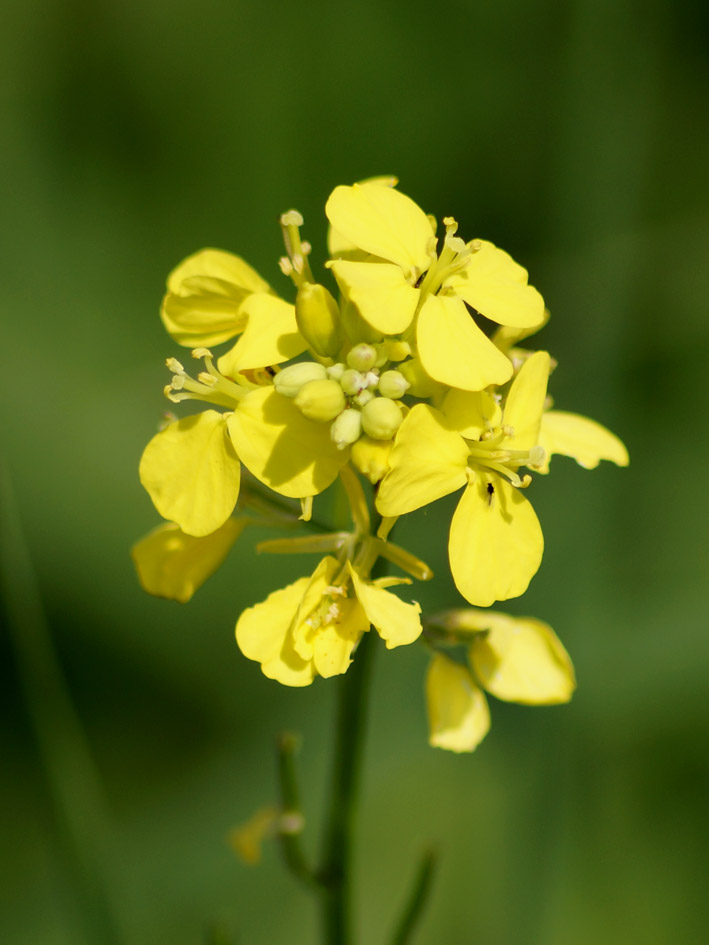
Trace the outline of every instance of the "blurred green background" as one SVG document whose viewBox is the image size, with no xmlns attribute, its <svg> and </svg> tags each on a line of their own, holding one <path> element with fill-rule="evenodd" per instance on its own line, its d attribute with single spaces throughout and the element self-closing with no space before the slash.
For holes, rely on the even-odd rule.
<svg viewBox="0 0 709 945">
<path fill-rule="evenodd" d="M 542 945 L 699 942 L 709 921 L 702 873 L 707 821 L 707 499 L 698 473 L 707 459 L 705 372 L 709 356 L 709 123 L 709 12 L 700 0 L 508 0 L 502 3 L 365 0 L 359 4 L 136 0 L 38 0 L 5 5 L 0 40 L 2 251 L 2 454 L 13 484 L 3 486 L 5 629 L 2 639 L 2 941 L 19 945 L 183 945 L 205 941 L 209 924 L 221 924 L 240 945 L 317 942 L 317 916 L 270 846 L 255 870 L 238 863 L 224 840 L 229 828 L 275 798 L 273 739 L 282 728 L 299 729 L 309 848 L 315 849 L 328 763 L 334 691 L 324 680 L 303 691 L 281 689 L 238 653 L 232 631 L 238 612 L 305 569 L 297 560 L 256 559 L 249 538 L 187 607 L 149 598 L 137 586 L 127 549 L 158 520 L 137 479 L 137 461 L 163 410 L 164 357 L 179 354 L 156 317 L 166 274 L 184 256 L 205 245 L 237 251 L 280 288 L 278 213 L 294 205 L 304 213 L 316 260 L 324 256 L 324 201 L 334 185 L 381 173 L 398 174 L 402 190 L 435 215 L 455 214 L 463 236 L 491 238 L 528 267 L 553 314 L 539 341 L 561 361 L 551 385 L 558 406 L 591 415 L 624 437 L 632 458 L 627 471 L 607 465 L 589 474 L 563 458 L 532 489 L 548 545 L 544 563 L 525 598 L 504 608 L 548 619 L 574 657 L 580 685 L 572 705 L 550 710 L 493 704 L 493 731 L 475 755 L 458 757 L 427 747 L 422 687 L 426 656 L 416 646 L 378 655 L 357 855 L 362 942 L 383 943 L 421 848 L 433 840 L 442 854 L 440 875 L 417 944 Z M 438 577 L 416 592 L 428 610 L 459 602 L 446 572 L 446 503 L 407 522 L 401 534 L 432 563 Z M 42 634 L 45 621 L 66 685 L 62 691 Z M 66 817 L 83 825 L 83 855 L 72 844 Z"/>
</svg>

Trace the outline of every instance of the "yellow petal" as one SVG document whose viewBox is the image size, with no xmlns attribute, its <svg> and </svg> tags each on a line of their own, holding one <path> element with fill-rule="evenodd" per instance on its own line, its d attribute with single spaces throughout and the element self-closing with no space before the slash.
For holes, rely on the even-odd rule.
<svg viewBox="0 0 709 945">
<path fill-rule="evenodd" d="M 220 372 L 233 378 L 242 371 L 281 363 L 295 357 L 307 349 L 307 343 L 298 331 L 295 315 L 295 307 L 272 295 L 260 293 L 250 295 L 242 305 L 241 313 L 247 320 L 243 335 L 232 349 L 220 357 L 218 364 Z"/>
<path fill-rule="evenodd" d="M 570 658 L 561 643 L 548 625 L 533 618 L 517 618 L 495 613 L 487 633 L 474 641 L 469 650 L 469 658 L 473 669 L 482 686 L 499 699 L 527 704 L 555 704 L 568 702 L 575 688 L 575 676 Z"/>
<path fill-rule="evenodd" d="M 511 386 L 505 402 L 504 413 L 504 424 L 513 428 L 514 432 L 512 436 L 505 438 L 502 448 L 528 450 L 537 445 L 550 368 L 550 358 L 547 352 L 538 351 L 525 360 Z"/>
<path fill-rule="evenodd" d="M 451 389 L 446 395 L 441 407 L 441 411 L 445 416 L 448 426 L 456 431 L 462 436 L 469 439 L 479 439 L 480 435 L 491 427 L 497 427 L 501 424 L 502 410 L 493 395 L 486 391 L 467 391 Z"/>
<path fill-rule="evenodd" d="M 313 661 L 318 674 L 327 678 L 346 672 L 352 661 L 352 652 L 364 632 L 369 629 L 368 621 L 362 609 L 355 599 L 343 602 L 341 617 L 335 622 L 322 626 L 315 636 L 313 646 Z"/>
<path fill-rule="evenodd" d="M 544 472 L 548 471 L 548 459 L 555 453 L 573 457 L 580 466 L 589 469 L 595 468 L 601 460 L 609 460 L 620 466 L 627 466 L 629 462 L 628 452 L 620 439 L 600 424 L 583 416 L 554 410 L 543 413 L 539 441 L 546 451 L 547 463 L 540 471 Z"/>
<path fill-rule="evenodd" d="M 543 534 L 532 506 L 520 491 L 498 476 L 491 477 L 478 474 L 465 491 L 452 519 L 449 540 L 449 555 L 451 571 L 458 590 L 471 603 L 478 606 L 488 606 L 498 600 L 503 600 L 521 595 L 540 566 L 543 550 Z M 494 493 L 490 494 L 487 488 L 489 482 L 494 487 Z"/>
<path fill-rule="evenodd" d="M 311 619 L 319 607 L 339 568 L 338 562 L 334 557 L 326 556 L 318 564 L 308 581 L 293 622 L 293 645 L 300 656 L 304 659 L 308 660 L 312 659 L 314 651 L 314 642 L 319 629 L 318 623 Z"/>
<path fill-rule="evenodd" d="M 166 523 L 157 527 L 133 546 L 131 553 L 142 588 L 153 595 L 186 603 L 208 577 L 218 569 L 228 552 L 247 524 L 245 519 L 229 518 L 220 528 L 205 537 L 196 537 L 186 534 L 174 523 Z"/>
<path fill-rule="evenodd" d="M 487 241 L 479 241 L 482 247 L 470 256 L 467 267 L 446 281 L 445 285 L 482 315 L 500 324 L 516 327 L 536 327 L 544 321 L 544 303 L 542 297 L 534 287 L 527 285 L 527 271 L 512 260 L 507 253 Z"/>
<path fill-rule="evenodd" d="M 511 350 L 521 341 L 541 330 L 548 321 L 550 316 L 549 310 L 545 308 L 544 317 L 541 323 L 532 327 L 524 328 L 520 328 L 505 326 L 499 326 L 492 335 L 492 339 L 495 344 L 500 350 L 509 355 Z"/>
<path fill-rule="evenodd" d="M 405 280 L 401 267 L 384 262 L 378 263 L 337 260 L 327 264 L 332 270 L 342 291 L 357 308 L 368 324 L 383 334 L 394 335 L 402 333 L 411 323 L 418 303 L 420 292 Z"/>
<path fill-rule="evenodd" d="M 468 669 L 437 652 L 429 665 L 426 678 L 426 694 L 429 725 L 429 741 L 431 745 L 458 752 L 473 751 L 484 738 L 490 727 L 489 710 L 483 693 L 475 684 Z"/>
<path fill-rule="evenodd" d="M 417 344 L 420 360 L 426 372 L 434 379 L 449 386 L 471 391 L 478 391 L 491 384 L 501 384 L 508 380 L 512 373 L 512 365 L 508 358 L 500 352 L 475 323 L 465 306 L 460 300 L 449 296 L 428 296 L 419 313 L 417 325 Z"/>
<path fill-rule="evenodd" d="M 164 518 L 177 523 L 185 533 L 198 537 L 207 535 L 219 528 L 230 516 L 238 497 L 240 481 L 240 465 L 233 447 L 227 436 L 224 416 L 213 409 L 173 422 L 148 443 L 140 462 L 140 480 L 149 493 L 157 510 Z"/>
<path fill-rule="evenodd" d="M 249 293 L 271 291 L 268 283 L 263 280 L 256 271 L 237 255 L 217 249 L 203 249 L 189 256 L 170 273 L 167 280 L 167 291 L 178 294 L 184 294 L 184 280 L 197 276 L 211 277 L 222 280 Z"/>
<path fill-rule="evenodd" d="M 287 587 L 271 593 L 266 600 L 243 611 L 236 624 L 236 639 L 240 649 L 247 658 L 260 662 L 263 674 L 288 686 L 304 686 L 311 683 L 316 673 L 311 661 L 303 660 L 294 650 L 289 630 L 310 579 L 302 578 Z"/>
<path fill-rule="evenodd" d="M 383 516 L 390 517 L 401 515 L 419 508 L 460 488 L 466 481 L 465 469 L 468 457 L 468 449 L 461 435 L 446 428 L 443 416 L 436 410 L 426 405 L 418 404 L 412 408 L 400 426 L 390 458 L 390 468 L 380 485 L 376 506 Z"/>
<path fill-rule="evenodd" d="M 348 461 L 348 450 L 338 450 L 329 435 L 329 425 L 308 420 L 289 399 L 280 395 L 270 386 L 248 393 L 228 420 L 229 433 L 242 461 L 257 478 L 278 493 L 295 498 L 317 495 L 329 486 L 337 476 L 340 468 Z"/>
<path fill-rule="evenodd" d="M 279 810 L 274 806 L 267 806 L 257 810 L 248 821 L 234 828 L 229 832 L 228 841 L 234 851 L 246 865 L 254 865 L 260 862 L 262 845 L 264 840 L 270 833 L 275 832 L 279 817 Z"/>
<path fill-rule="evenodd" d="M 422 628 L 419 616 L 421 609 L 418 603 L 408 604 L 380 586 L 363 580 L 358 576 L 348 561 L 348 567 L 353 583 L 356 595 L 370 623 L 375 627 L 381 638 L 385 640 L 387 649 L 414 642 L 420 636 Z"/>
<path fill-rule="evenodd" d="M 179 344 L 186 347 L 193 347 L 218 345 L 230 339 L 243 330 L 246 320 L 242 315 L 240 309 L 247 295 L 243 290 L 237 290 L 227 295 L 208 291 L 202 280 L 200 285 L 193 286 L 195 292 L 190 295 L 166 295 L 163 300 L 160 314 L 164 325 L 171 337 Z M 213 290 L 215 281 L 208 287 Z"/>
<path fill-rule="evenodd" d="M 166 329 L 179 344 L 190 347 L 217 345 L 228 340 L 243 329 L 245 321 L 240 312 L 241 303 L 253 292 L 270 292 L 270 286 L 240 257 L 220 250 L 206 249 L 191 255 L 170 273 L 167 282 L 168 291 L 162 302 L 161 316 Z"/>
<path fill-rule="evenodd" d="M 326 213 L 331 224 L 344 239 L 367 252 L 397 264 L 407 271 L 415 269 L 420 273 L 426 270 L 430 262 L 427 249 L 432 233 L 431 225 L 425 213 L 409 198 L 393 188 L 374 185 L 356 184 L 351 187 L 341 186 L 335 188 L 326 205 Z"/>
</svg>

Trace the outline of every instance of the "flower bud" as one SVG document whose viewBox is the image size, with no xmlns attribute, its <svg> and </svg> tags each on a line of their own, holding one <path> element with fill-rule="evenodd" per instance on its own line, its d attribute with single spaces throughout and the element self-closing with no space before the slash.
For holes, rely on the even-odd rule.
<svg viewBox="0 0 709 945">
<path fill-rule="evenodd" d="M 338 362 L 334 364 L 329 366 L 328 366 L 326 370 L 329 377 L 336 381 L 340 381 L 345 371 L 345 366 L 342 362 Z"/>
<path fill-rule="evenodd" d="M 306 383 L 316 380 L 323 380 L 327 378 L 327 372 L 324 366 L 315 362 L 300 362 L 286 367 L 274 376 L 273 384 L 277 392 L 285 397 L 294 398 Z"/>
<path fill-rule="evenodd" d="M 347 355 L 347 363 L 349 367 L 362 372 L 367 372 L 374 366 L 377 360 L 378 354 L 377 350 L 371 345 L 365 343 L 361 343 L 352 348 Z"/>
<path fill-rule="evenodd" d="M 359 439 L 361 432 L 361 413 L 355 409 L 345 409 L 334 420 L 330 429 L 330 437 L 340 451 Z"/>
<path fill-rule="evenodd" d="M 437 382 L 427 374 L 423 367 L 418 359 L 411 359 L 400 364 L 398 370 L 410 384 L 409 393 L 416 397 L 423 398 L 428 398 L 434 395 L 438 391 L 442 389 L 442 385 Z"/>
<path fill-rule="evenodd" d="M 403 415 L 399 406 L 391 399 L 384 397 L 377 397 L 362 407 L 362 425 L 365 433 L 376 440 L 388 440 L 392 438 L 398 429 L 403 419 Z"/>
<path fill-rule="evenodd" d="M 340 324 L 340 314 L 336 301 L 324 286 L 305 282 L 301 286 L 296 297 L 295 312 L 298 328 L 312 350 L 319 356 L 335 358 L 342 344 L 343 340 Z"/>
<path fill-rule="evenodd" d="M 329 379 L 311 380 L 302 387 L 295 398 L 295 406 L 309 419 L 321 422 L 326 422 L 334 419 L 346 406 L 345 397 L 341 387 L 336 381 Z"/>
<path fill-rule="evenodd" d="M 375 395 L 371 390 L 367 389 L 362 389 L 354 398 L 355 402 L 362 407 L 373 399 Z"/>
<path fill-rule="evenodd" d="M 396 400 L 403 396 L 410 386 L 409 382 L 398 370 L 387 370 L 381 376 L 379 382 L 379 391 L 382 396 Z"/>
<path fill-rule="evenodd" d="M 358 371 L 350 368 L 344 371 L 340 378 L 340 383 L 343 391 L 350 396 L 354 396 L 362 390 L 366 388 L 366 379 L 365 375 Z"/>
<path fill-rule="evenodd" d="M 353 464 L 373 485 L 379 482 L 389 469 L 389 457 L 392 447 L 391 440 L 387 441 L 375 440 L 367 436 L 363 436 L 352 445 L 351 459 Z"/>
</svg>

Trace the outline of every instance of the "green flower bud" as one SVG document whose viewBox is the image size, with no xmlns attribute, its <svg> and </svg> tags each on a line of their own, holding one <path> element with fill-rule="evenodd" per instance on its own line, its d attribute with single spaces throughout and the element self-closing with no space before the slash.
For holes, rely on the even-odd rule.
<svg viewBox="0 0 709 945">
<path fill-rule="evenodd" d="M 437 382 L 426 373 L 418 359 L 411 359 L 400 364 L 398 370 L 410 384 L 409 393 L 416 397 L 423 398 L 428 398 L 432 396 L 444 387 Z"/>
<path fill-rule="evenodd" d="M 411 385 L 403 375 L 398 370 L 388 370 L 381 375 L 378 388 L 382 396 L 396 400 L 403 396 Z"/>
<path fill-rule="evenodd" d="M 296 321 L 300 332 L 316 354 L 321 356 L 335 358 L 343 342 L 343 335 L 341 329 L 339 308 L 334 298 L 324 286 L 305 282 L 299 288 L 295 304 Z"/>
<path fill-rule="evenodd" d="M 362 408 L 362 424 L 365 434 L 376 440 L 389 440 L 394 436 L 403 419 L 401 408 L 391 399 L 383 397 L 376 397 Z"/>
<path fill-rule="evenodd" d="M 328 367 L 327 368 L 327 375 L 334 380 L 340 381 L 345 371 L 345 366 L 342 362 L 338 362 Z"/>
<path fill-rule="evenodd" d="M 366 382 L 365 375 L 358 371 L 350 368 L 344 371 L 340 379 L 340 384 L 344 393 L 353 396 L 366 387 Z"/>
<path fill-rule="evenodd" d="M 274 376 L 273 384 L 277 392 L 285 397 L 294 398 L 305 384 L 314 380 L 323 380 L 327 378 L 327 372 L 324 366 L 315 362 L 300 362 L 286 367 Z"/>
<path fill-rule="evenodd" d="M 335 419 L 330 429 L 330 437 L 340 451 L 359 439 L 361 432 L 362 422 L 361 413 L 355 409 L 345 409 Z"/>
<path fill-rule="evenodd" d="M 364 389 L 359 392 L 354 398 L 354 399 L 358 405 L 363 406 L 373 399 L 375 395 L 372 391 L 368 389 Z"/>
<path fill-rule="evenodd" d="M 346 406 L 345 397 L 341 387 L 336 381 L 329 379 L 311 380 L 302 387 L 295 398 L 295 406 L 309 419 L 321 422 L 327 422 L 333 420 Z"/>
<path fill-rule="evenodd" d="M 367 436 L 363 436 L 352 445 L 351 459 L 353 464 L 358 471 L 368 478 L 371 483 L 375 484 L 381 480 L 389 469 L 389 458 L 392 447 L 392 441 L 374 440 Z"/>
<path fill-rule="evenodd" d="M 349 367 L 362 372 L 367 372 L 374 366 L 377 360 L 378 352 L 373 346 L 365 343 L 361 343 L 352 348 L 347 355 L 347 363 Z"/>
</svg>

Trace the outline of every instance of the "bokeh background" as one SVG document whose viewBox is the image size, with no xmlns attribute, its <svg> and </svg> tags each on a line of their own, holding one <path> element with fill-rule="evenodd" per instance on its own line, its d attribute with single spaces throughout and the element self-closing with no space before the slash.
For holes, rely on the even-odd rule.
<svg viewBox="0 0 709 945">
<path fill-rule="evenodd" d="M 275 798 L 273 740 L 284 727 L 303 732 L 301 763 L 310 850 L 318 845 L 335 691 L 323 680 L 303 692 L 281 689 L 238 653 L 232 635 L 237 613 L 304 569 L 299 561 L 256 558 L 248 538 L 187 607 L 149 598 L 138 589 L 127 550 L 158 519 L 137 479 L 137 461 L 163 410 L 164 357 L 179 354 L 156 317 L 166 274 L 182 257 L 205 245 L 235 250 L 280 287 L 278 214 L 294 205 L 304 213 L 316 260 L 324 251 L 324 201 L 333 186 L 376 174 L 397 173 L 403 190 L 436 216 L 456 215 L 463 235 L 491 238 L 527 266 L 553 314 L 539 341 L 560 360 L 552 385 L 558 406 L 594 416 L 626 439 L 632 466 L 587 472 L 561 458 L 532 488 L 548 544 L 544 562 L 526 597 L 505 609 L 548 619 L 574 656 L 581 687 L 571 706 L 547 710 L 494 704 L 492 733 L 475 755 L 458 757 L 427 747 L 422 689 L 425 655 L 416 646 L 378 655 L 357 855 L 361 942 L 384 942 L 419 853 L 430 841 L 441 851 L 440 875 L 417 944 L 543 945 L 699 942 L 709 921 L 702 869 L 707 826 L 707 497 L 702 472 L 706 459 L 709 266 L 709 13 L 700 0 L 508 0 L 504 2 L 368 0 L 355 4 L 161 0 L 19 0 L 3 7 L 0 41 L 3 368 L 1 372 L 3 577 L 0 940 L 18 945 L 186 945 L 209 940 L 252 945 L 317 942 L 316 913 L 269 845 L 258 868 L 242 866 L 224 841 L 229 828 Z M 446 502 L 406 524 L 402 535 L 434 565 L 437 580 L 416 590 L 424 608 L 439 608 L 458 601 L 445 567 Z"/>
</svg>

